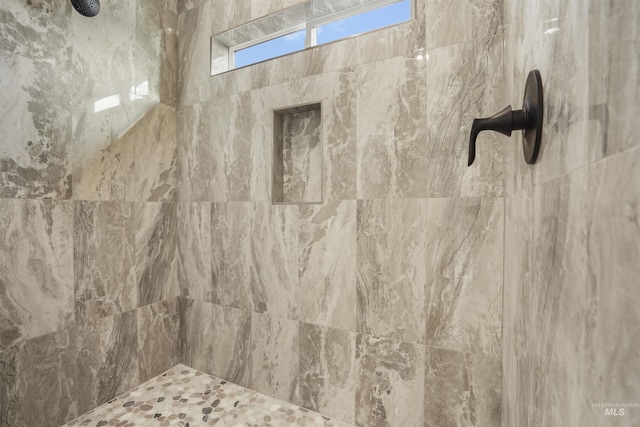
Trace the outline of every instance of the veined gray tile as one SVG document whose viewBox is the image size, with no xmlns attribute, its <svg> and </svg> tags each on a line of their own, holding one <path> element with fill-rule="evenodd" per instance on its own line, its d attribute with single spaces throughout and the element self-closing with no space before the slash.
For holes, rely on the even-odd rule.
<svg viewBox="0 0 640 427">
<path fill-rule="evenodd" d="M 71 32 L 71 6 L 69 2 L 62 0 L 55 0 L 44 2 L 36 2 L 27 4 L 18 0 L 9 0 L 3 2 L 0 9 L 0 51 L 9 55 L 17 54 L 28 58 L 35 59 L 60 62 L 65 65 L 70 58 Z"/>
<path fill-rule="evenodd" d="M 179 340 L 180 352 L 180 359 L 189 366 L 205 372 L 213 372 L 213 358 L 211 357 L 214 345 L 214 340 L 213 317 L 213 304 L 189 299 L 179 298 L 180 326 L 180 336 Z"/>
<path fill-rule="evenodd" d="M 356 366 L 356 333 L 313 325 L 306 323 L 300 322 L 299 332 L 300 348 L 300 399 L 303 407 L 353 424 L 355 419 L 355 397 L 357 373 Z"/>
<path fill-rule="evenodd" d="M 73 419 L 78 415 L 75 403 L 77 394 L 76 359 L 76 340 L 77 334 L 74 326 L 60 331 L 25 341 L 17 344 L 0 347 L 0 424 L 7 427 L 48 426 L 55 427 Z"/>
<path fill-rule="evenodd" d="M 217 305 L 213 305 L 213 329 L 212 338 L 214 343 L 210 357 L 212 361 L 212 369 L 211 374 L 243 386 L 248 386 L 251 372 L 251 354 L 252 324 L 250 312 Z"/>
<path fill-rule="evenodd" d="M 140 0 L 136 2 L 135 75 L 136 86 L 144 87 L 146 81 L 147 96 L 170 106 L 177 106 L 178 39 L 177 35 L 178 19 L 177 12 L 172 8 L 176 7 L 176 0 Z"/>
<path fill-rule="evenodd" d="M 107 3 L 101 4 L 100 18 L 94 19 L 88 18 L 74 12 L 72 16 L 73 40 L 74 81 L 81 82 L 87 79 L 99 82 L 116 89 L 117 92 L 124 91 L 136 86 L 141 82 L 135 82 L 135 70 L 136 0 L 114 0 Z"/>
<path fill-rule="evenodd" d="M 426 200 L 414 199 L 403 200 L 384 200 L 358 201 L 357 224 L 358 237 L 357 242 L 357 327 L 359 332 L 412 342 L 424 343 L 425 332 L 426 242 L 425 238 L 426 216 Z"/>
<path fill-rule="evenodd" d="M 133 195 L 136 186 L 135 167 L 136 148 L 131 131 L 140 121 L 148 121 L 144 118 L 154 107 L 155 103 L 148 99 L 117 90 L 108 86 L 96 85 L 86 99 L 73 110 L 73 198 L 77 200 L 127 200 L 129 194 Z M 138 127 L 138 135 L 143 138 L 140 133 L 151 132 L 148 128 L 144 130 Z M 139 200 L 146 200 L 140 195 Z"/>
<path fill-rule="evenodd" d="M 201 301 L 212 302 L 212 293 L 213 289 L 211 269 L 212 265 L 211 238 L 211 203 L 178 203 L 177 208 L 177 223 L 178 229 L 176 255 L 177 259 L 177 279 L 181 296 Z"/>
<path fill-rule="evenodd" d="M 73 210 L 71 202 L 0 200 L 0 289 L 0 345 L 5 345 L 46 334 L 63 329 L 74 322 L 73 259 Z"/>
<path fill-rule="evenodd" d="M 426 116 L 426 103 L 425 66 L 424 62 L 403 57 L 397 57 L 356 67 L 357 108 L 357 197 L 364 199 L 381 198 L 420 197 L 426 195 L 426 170 L 428 161 L 427 157 L 426 136 L 427 127 Z"/>
<path fill-rule="evenodd" d="M 490 116 L 502 108 L 500 87 L 502 72 L 502 44 L 497 41 L 476 40 L 428 51 L 426 86 L 428 91 L 426 114 L 428 125 L 426 156 L 426 194 L 431 197 L 482 196 L 501 196 L 504 188 L 503 178 L 505 145 L 515 142 L 491 132 L 482 132 L 478 139 L 477 159 L 471 167 L 467 167 L 469 129 L 474 118 Z"/>
<path fill-rule="evenodd" d="M 177 234 L 178 226 L 176 204 L 155 203 L 135 203 L 136 235 L 135 239 L 136 251 L 136 276 L 140 306 L 177 297 L 179 292 L 177 280 L 177 264 L 176 249 L 178 242 Z"/>
<path fill-rule="evenodd" d="M 497 360 L 478 355 L 474 355 L 426 347 L 425 390 L 425 426 L 430 427 L 459 426 L 500 426 L 500 418 L 501 414 L 500 399 L 501 363 Z"/>
<path fill-rule="evenodd" d="M 332 201 L 320 206 L 309 205 L 299 207 L 301 216 L 299 250 L 300 267 L 299 316 L 300 320 L 325 326 L 356 331 L 356 225 L 357 203 L 353 201 Z"/>
<path fill-rule="evenodd" d="M 228 186 L 227 181 L 225 153 L 228 140 L 219 125 L 227 113 L 225 103 L 218 100 L 195 104 L 181 108 L 178 114 L 178 196 L 180 201 L 193 201 L 197 202 L 206 201 L 220 202 L 228 200 Z"/>
<path fill-rule="evenodd" d="M 473 353 L 479 353 L 496 358 L 501 357 L 502 316 L 504 209 L 504 199 L 488 199 L 465 198 L 461 199 L 428 199 L 426 219 L 427 272 L 426 287 L 426 344 L 435 347 Z"/>
<path fill-rule="evenodd" d="M 212 34 L 213 17 L 211 0 L 203 1 L 198 0 L 198 6 L 181 13 L 178 18 L 178 32 L 180 36 L 178 40 L 178 89 L 178 102 L 181 107 L 205 100 L 208 93 L 207 82 L 210 78 L 210 38 Z M 219 0 L 215 3 L 224 3 Z"/>
<path fill-rule="evenodd" d="M 276 398 L 291 402 L 298 402 L 298 386 L 299 346 L 298 321 L 273 317 L 269 315 L 252 313 L 251 360 L 251 373 L 248 387 L 252 389 Z"/>
<path fill-rule="evenodd" d="M 356 360 L 358 372 L 356 391 L 355 424 L 359 427 L 384 426 L 424 427 L 424 385 L 425 365 L 424 346 L 360 334 L 357 337 Z"/>
<path fill-rule="evenodd" d="M 74 264 L 75 310 L 78 321 L 84 323 L 134 309 L 138 306 L 138 299 L 135 275 L 135 228 L 134 207 L 132 203 L 112 202 L 74 202 Z"/>
<path fill-rule="evenodd" d="M 78 354 L 77 359 L 78 393 L 77 407 L 80 414 L 84 413 L 102 404 L 120 394 L 138 385 L 137 334 L 137 322 L 135 310 L 126 313 L 104 318 L 84 326 L 78 333 Z"/>
<path fill-rule="evenodd" d="M 235 202 L 223 204 L 212 204 L 212 237 L 214 296 L 214 302 L 235 308 L 262 313 L 267 312 L 273 316 L 295 319 L 298 311 L 299 274 L 298 267 L 299 212 L 296 205 L 279 205 L 273 206 L 267 202 Z"/>
<path fill-rule="evenodd" d="M 137 347 L 138 369 L 139 378 L 137 383 L 142 383 L 176 365 L 180 361 L 179 352 L 180 322 L 177 298 L 148 305 L 140 308 L 136 311 L 137 319 Z"/>
<path fill-rule="evenodd" d="M 175 200 L 176 184 L 176 149 L 177 118 L 176 109 L 161 103 L 158 103 L 135 122 L 120 138 L 124 146 L 134 146 L 134 180 L 129 182 L 126 198 L 130 201 L 157 201 L 170 202 Z"/>
<path fill-rule="evenodd" d="M 68 74 L 56 68 L 68 69 L 68 63 L 56 63 L 52 60 L 33 59 L 17 55 L 9 55 L 2 53 L 0 57 L 0 73 L 3 77 L 0 82 L 0 90 L 3 94 L 3 101 L 0 107 L 0 132 L 3 136 L 3 142 L 0 146 L 0 198 L 30 198 L 69 199 L 71 195 L 71 114 L 68 108 L 68 84 L 70 80 Z"/>
</svg>

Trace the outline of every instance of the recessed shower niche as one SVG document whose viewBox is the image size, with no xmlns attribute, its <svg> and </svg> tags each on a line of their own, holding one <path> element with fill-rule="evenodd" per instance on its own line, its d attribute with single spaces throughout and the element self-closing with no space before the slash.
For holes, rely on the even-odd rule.
<svg viewBox="0 0 640 427">
<path fill-rule="evenodd" d="M 322 116 L 320 103 L 316 103 L 288 108 L 274 111 L 273 138 L 273 203 L 289 204 L 302 203 L 322 203 L 322 197 Z"/>
</svg>

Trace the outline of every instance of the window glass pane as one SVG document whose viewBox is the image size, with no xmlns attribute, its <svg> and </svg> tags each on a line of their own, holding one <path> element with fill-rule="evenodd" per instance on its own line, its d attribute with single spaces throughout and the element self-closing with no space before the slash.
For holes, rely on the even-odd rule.
<svg viewBox="0 0 640 427">
<path fill-rule="evenodd" d="M 381 28 L 395 24 L 407 21 L 411 19 L 411 7 L 410 0 L 403 0 L 403 1 L 360 14 L 335 21 L 317 27 L 317 44 L 322 44 L 348 37 Z"/>
<path fill-rule="evenodd" d="M 259 62 L 304 49 L 306 31 L 305 29 L 257 44 L 235 52 L 235 68 L 241 67 Z"/>
</svg>

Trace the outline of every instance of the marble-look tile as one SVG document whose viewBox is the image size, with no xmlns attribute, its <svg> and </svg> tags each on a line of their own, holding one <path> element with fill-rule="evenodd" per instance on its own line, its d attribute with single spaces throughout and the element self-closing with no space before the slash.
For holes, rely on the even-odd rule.
<svg viewBox="0 0 640 427">
<path fill-rule="evenodd" d="M 358 201 L 357 216 L 357 328 L 359 332 L 412 342 L 424 343 L 425 333 L 426 242 L 426 204 L 424 200 L 416 199 L 384 200 Z"/>
<path fill-rule="evenodd" d="M 630 0 L 611 2 L 602 2 L 591 0 L 589 4 L 589 52 L 589 118 L 590 122 L 589 137 L 594 138 L 593 125 L 598 126 L 597 135 L 601 136 L 597 142 L 590 139 L 591 161 L 596 160 L 622 152 L 639 144 L 635 136 L 634 121 L 628 117 L 637 117 L 640 113 L 635 94 L 636 88 L 640 86 L 640 19 L 640 6 L 637 2 Z"/>
<path fill-rule="evenodd" d="M 474 355 L 426 347 L 425 388 L 425 427 L 472 426 L 488 427 L 492 426 L 499 427 L 501 414 L 500 397 L 501 363 L 497 360 L 478 355 Z"/>
<path fill-rule="evenodd" d="M 587 257 L 579 267 L 588 271 L 589 284 L 586 295 L 586 323 L 585 350 L 581 355 L 584 362 L 584 383 L 582 387 L 585 392 L 586 405 L 599 402 L 628 402 L 640 395 L 640 374 L 636 362 L 640 356 L 640 297 L 637 286 L 640 275 L 640 223 L 640 147 L 589 167 L 589 193 L 590 209 L 578 211 L 588 215 L 588 234 L 584 235 L 584 229 L 580 229 L 578 244 L 588 249 Z M 603 408 L 580 412 L 580 425 L 606 424 L 610 417 L 605 417 Z M 640 416 L 640 408 L 627 409 L 625 420 L 618 423 L 636 422 Z M 583 178 L 576 175 L 575 180 Z"/>
<path fill-rule="evenodd" d="M 280 173 L 281 179 L 282 193 L 281 197 L 274 196 L 274 201 L 288 203 L 315 203 L 322 202 L 322 164 L 323 152 L 322 115 L 321 108 L 303 112 L 281 115 L 282 134 L 279 138 L 274 137 L 274 149 L 281 152 L 274 152 L 274 158 L 281 159 L 281 164 L 273 164 L 274 173 Z M 280 183 L 274 183 L 274 193 L 278 192 L 276 186 Z"/>
<path fill-rule="evenodd" d="M 122 201 L 127 199 L 127 194 L 133 193 L 135 186 L 135 164 L 136 148 L 131 139 L 123 137 L 154 108 L 154 102 L 148 99 L 117 91 L 111 87 L 97 84 L 92 90 L 90 95 L 73 109 L 73 199 L 78 200 L 115 200 Z M 151 132 L 148 128 L 143 130 L 139 126 L 137 133 Z"/>
<path fill-rule="evenodd" d="M 130 201 L 154 201 L 170 202 L 175 200 L 175 195 L 177 182 L 176 173 L 177 116 L 176 109 L 161 103 L 158 103 L 135 122 L 131 126 L 119 139 L 122 145 L 134 147 L 134 155 L 133 180 L 128 182 L 126 198 Z"/>
<path fill-rule="evenodd" d="M 135 275 L 135 221 L 133 204 L 118 202 L 75 202 L 74 207 L 74 270 L 75 304 L 76 320 L 84 323 L 131 310 L 137 307 L 138 303 Z"/>
<path fill-rule="evenodd" d="M 357 230 L 356 225 L 357 205 L 355 200 L 351 201 L 330 201 L 321 206 L 300 206 L 300 221 L 299 256 L 300 263 L 299 320 L 330 327 L 356 331 L 356 244 Z"/>
<path fill-rule="evenodd" d="M 298 378 L 299 356 L 299 334 L 297 321 L 273 317 L 269 315 L 253 313 L 251 317 L 251 371 L 248 388 L 285 401 L 294 402 L 299 401 Z"/>
<path fill-rule="evenodd" d="M 393 426 L 424 427 L 424 405 L 425 351 L 422 345 L 390 340 L 359 334 L 357 338 L 356 361 L 358 371 L 356 391 L 355 425 L 359 427 Z"/>
<path fill-rule="evenodd" d="M 426 146 L 427 123 L 426 118 L 426 104 L 425 65 L 424 61 L 401 57 L 397 57 L 356 67 L 357 106 L 357 198 L 383 198 L 418 197 L 426 195 L 426 173 L 428 160 Z"/>
<path fill-rule="evenodd" d="M 84 17 L 78 13 L 72 12 L 74 81 L 79 83 L 88 80 L 98 82 L 113 88 L 118 92 L 125 91 L 142 83 L 135 81 L 135 65 L 136 7 L 136 0 L 113 0 L 108 2 L 101 4 L 100 17 L 96 19 Z"/>
<path fill-rule="evenodd" d="M 211 357 L 213 350 L 214 344 L 213 313 L 213 304 L 189 299 L 179 298 L 180 328 L 179 346 L 180 350 L 180 360 L 197 369 L 206 372 L 211 372 L 213 369 L 213 358 Z"/>
<path fill-rule="evenodd" d="M 139 304 L 140 306 L 169 299 L 178 296 L 179 290 L 177 280 L 177 264 L 176 249 L 178 242 L 178 229 L 177 204 L 153 203 L 136 203 L 135 208 L 136 233 L 135 237 L 136 259 L 136 276 Z"/>
<path fill-rule="evenodd" d="M 190 105 L 197 102 L 204 101 L 207 93 L 207 80 L 210 80 L 210 57 L 208 53 L 210 48 L 210 38 L 212 34 L 213 17 L 212 12 L 212 0 L 198 1 L 198 6 L 181 13 L 178 18 L 178 105 L 183 106 Z M 219 0 L 215 0 L 219 3 L 224 3 Z"/>
<path fill-rule="evenodd" d="M 177 12 L 172 8 L 176 7 L 176 0 L 137 0 L 136 5 L 136 17 L 135 76 L 136 86 L 145 84 L 150 98 L 171 106 L 177 106 L 178 48 L 178 39 L 177 35 L 178 17 Z"/>
<path fill-rule="evenodd" d="M 137 320 L 137 350 L 139 383 L 158 375 L 178 363 L 179 359 L 180 318 L 178 308 L 178 298 L 144 306 L 136 310 Z"/>
<path fill-rule="evenodd" d="M 18 344 L 0 347 L 0 424 L 4 427 L 27 427 L 31 426 L 56 427 L 78 416 L 75 404 L 77 392 L 76 387 L 76 329 L 72 327 L 57 332 L 22 342 Z"/>
<path fill-rule="evenodd" d="M 515 142 L 492 132 L 482 132 L 477 139 L 477 158 L 471 167 L 467 167 L 469 130 L 474 118 L 491 116 L 503 107 L 501 103 L 502 49 L 501 40 L 474 40 L 427 51 L 427 109 L 426 115 L 428 123 L 426 157 L 426 194 L 430 197 L 483 196 L 502 196 L 504 188 L 503 176 L 505 144 L 514 146 Z"/>
<path fill-rule="evenodd" d="M 300 349 L 299 370 L 300 398 L 302 407 L 322 413 L 349 423 L 355 423 L 355 397 L 357 372 L 356 367 L 356 334 L 339 329 L 327 328 L 300 322 L 299 331 Z"/>
<path fill-rule="evenodd" d="M 323 196 L 325 200 L 338 199 L 355 199 L 357 184 L 357 149 L 356 92 L 356 74 L 352 68 L 335 73 L 329 73 L 322 76 L 326 82 L 336 82 L 332 85 L 337 89 L 323 103 L 324 114 L 323 119 L 326 136 L 324 145 L 323 178 Z M 321 87 L 327 88 L 327 83 L 323 83 Z"/>
<path fill-rule="evenodd" d="M 500 199 L 463 198 L 459 199 L 427 199 L 426 229 L 426 265 L 426 344 L 435 347 L 473 353 L 478 353 L 497 358 L 501 356 L 502 319 L 504 210 L 504 201 Z"/>
<path fill-rule="evenodd" d="M 232 28 L 237 27 L 251 20 L 251 9 L 253 1 L 247 1 L 239 3 L 233 3 L 223 0 L 211 0 L 212 6 L 212 16 L 216 17 L 215 21 L 212 25 L 212 34 L 216 34 Z"/>
<path fill-rule="evenodd" d="M 250 378 L 252 349 L 251 345 L 252 329 L 251 312 L 244 311 L 218 305 L 213 305 L 213 314 L 212 318 L 213 326 L 212 339 L 214 344 L 210 355 L 211 361 L 211 374 L 240 385 L 248 386 Z"/>
<path fill-rule="evenodd" d="M 426 0 L 427 48 L 441 47 L 466 41 L 486 39 L 492 39 L 501 35 L 503 18 L 502 13 L 503 2 L 499 0 L 483 0 L 479 1 L 457 0 L 450 1 L 436 0 Z"/>
<path fill-rule="evenodd" d="M 307 0 L 274 0 L 269 2 L 265 2 L 261 0 L 251 0 L 251 20 L 257 19 L 282 10 L 291 7 L 304 3 Z"/>
<path fill-rule="evenodd" d="M 297 319 L 299 283 L 298 261 L 299 217 L 298 207 L 294 205 L 279 205 L 273 206 L 267 202 L 232 202 L 223 204 L 213 203 L 212 208 L 212 271 L 214 291 L 214 302 L 234 308 L 262 313 L 267 312 L 275 317 Z"/>
<path fill-rule="evenodd" d="M 74 322 L 73 257 L 73 209 L 70 202 L 38 201 L 0 200 L 0 293 L 0 345 L 5 345 L 46 334 L 63 329 Z"/>
<path fill-rule="evenodd" d="M 211 238 L 211 203 L 178 203 L 177 208 L 177 225 L 178 229 L 176 255 L 177 261 L 177 279 L 181 296 L 201 301 L 212 302 L 212 276 L 211 269 L 212 265 Z"/>
<path fill-rule="evenodd" d="M 102 404 L 133 387 L 138 383 L 137 336 L 137 322 L 135 310 L 126 313 L 104 318 L 85 326 L 78 330 L 77 381 L 78 390 L 77 405 L 78 413 L 82 414 Z"/>
<path fill-rule="evenodd" d="M 52 58 L 34 59 L 18 55 L 8 55 L 0 50 L 0 91 L 3 95 L 3 101 L 0 107 L 0 132 L 2 139 L 0 146 L 0 198 L 32 198 L 69 199 L 71 195 L 71 114 L 68 107 L 68 90 L 69 76 L 65 70 L 70 67 L 63 61 L 58 63 Z"/>
<path fill-rule="evenodd" d="M 537 68 L 541 74 L 545 99 L 543 129 L 543 140 L 536 165 L 532 168 L 523 161 L 521 134 L 511 139 L 506 154 L 506 179 L 508 192 L 512 193 L 536 183 L 540 183 L 588 164 L 590 147 L 587 143 L 589 136 L 589 37 L 588 12 L 589 2 L 579 0 L 561 1 L 530 1 L 515 0 L 505 3 L 504 15 L 505 37 L 505 77 L 508 96 L 505 102 L 520 105 L 527 72 Z"/>
<path fill-rule="evenodd" d="M 62 0 L 54 0 L 43 2 L 26 3 L 19 0 L 6 0 L 0 7 L 0 50 L 5 54 L 15 54 L 33 59 L 50 60 L 59 61 L 64 64 L 70 59 L 71 31 L 71 6 L 69 2 Z"/>
<path fill-rule="evenodd" d="M 527 326 L 532 324 L 533 314 L 529 303 L 531 296 L 531 276 L 533 272 L 533 189 L 529 188 L 512 195 L 505 200 L 505 235 L 504 270 L 502 360 L 502 425 L 514 425 L 525 424 L 530 406 L 519 402 L 527 402 L 528 394 L 532 389 L 534 380 L 526 369 L 531 357 L 525 346 Z"/>
<path fill-rule="evenodd" d="M 225 154 L 227 139 L 223 132 L 218 130 L 218 125 L 228 113 L 225 103 L 217 100 L 190 105 L 181 108 L 178 113 L 178 197 L 181 202 L 193 201 L 197 202 L 206 201 L 219 202 L 228 200 L 228 191 Z"/>
</svg>

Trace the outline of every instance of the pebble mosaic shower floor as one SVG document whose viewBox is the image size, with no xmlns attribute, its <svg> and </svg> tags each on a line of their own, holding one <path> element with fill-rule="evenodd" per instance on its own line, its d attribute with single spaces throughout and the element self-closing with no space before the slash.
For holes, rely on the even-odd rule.
<svg viewBox="0 0 640 427">
<path fill-rule="evenodd" d="M 236 427 L 318 426 L 327 427 L 353 427 L 348 424 L 326 417 L 320 414 L 267 396 L 182 365 L 177 366 L 130 391 L 77 418 L 64 426 L 89 426 L 93 427 L 110 426 L 126 427 L 141 426 L 175 426 L 190 427 L 210 425 Z"/>
</svg>

